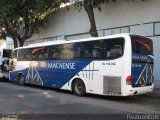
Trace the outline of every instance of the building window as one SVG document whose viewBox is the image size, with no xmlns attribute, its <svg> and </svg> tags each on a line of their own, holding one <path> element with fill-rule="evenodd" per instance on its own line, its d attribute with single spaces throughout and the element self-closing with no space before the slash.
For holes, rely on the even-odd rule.
<svg viewBox="0 0 160 120">
<path fill-rule="evenodd" d="M 24 44 L 24 46 L 26 46 L 32 43 L 30 41 L 26 41 Z"/>
<path fill-rule="evenodd" d="M 153 23 L 146 23 L 142 25 L 143 31 L 143 35 L 146 36 L 153 36 Z"/>
<path fill-rule="evenodd" d="M 98 36 L 104 36 L 103 30 L 98 30 L 97 33 L 98 31 Z"/>
<path fill-rule="evenodd" d="M 45 38 L 44 37 L 43 42 L 47 42 L 48 40 L 49 39 Z"/>
<path fill-rule="evenodd" d="M 115 34 L 119 34 L 120 32 L 120 28 L 115 28 L 113 29 L 112 30 L 112 35 Z"/>
<path fill-rule="evenodd" d="M 104 31 L 105 35 L 106 36 L 111 35 L 112 31 L 111 33 L 111 29 L 107 30 Z"/>
<path fill-rule="evenodd" d="M 130 32 L 129 27 L 122 27 L 120 30 L 121 33 L 129 33 Z"/>
<path fill-rule="evenodd" d="M 36 40 L 34 40 L 33 43 L 35 44 L 36 43 L 40 43 L 42 41 L 38 39 Z"/>
<path fill-rule="evenodd" d="M 155 35 L 160 35 L 160 22 L 156 23 L 155 24 Z"/>
</svg>

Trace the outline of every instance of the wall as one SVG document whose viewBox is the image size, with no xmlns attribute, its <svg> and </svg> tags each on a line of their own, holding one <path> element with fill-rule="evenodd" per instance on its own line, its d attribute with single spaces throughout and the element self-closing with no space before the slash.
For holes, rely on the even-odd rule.
<svg viewBox="0 0 160 120">
<path fill-rule="evenodd" d="M 159 75 L 160 67 L 159 69 L 160 63 L 160 47 L 159 49 L 160 43 L 160 17 L 159 13 L 160 9 L 159 4 L 160 6 L 160 0 L 117 0 L 115 3 L 110 0 L 109 3 L 106 3 L 102 5 L 102 11 L 98 11 L 98 9 L 94 10 L 95 14 L 95 18 L 99 35 L 100 36 L 126 32 L 129 32 L 149 37 L 153 40 L 154 44 L 155 65 L 154 68 L 155 79 L 156 87 L 160 87 L 160 73 Z M 36 34 L 30 39 L 26 43 L 26 45 L 32 43 L 48 41 L 63 39 L 65 39 L 69 40 L 90 37 L 88 33 L 90 26 L 86 12 L 82 8 L 80 11 L 74 7 L 71 7 L 69 11 L 63 10 L 60 11 L 54 15 L 50 18 L 50 22 L 46 24 L 46 28 L 42 28 L 40 31 L 40 34 Z"/>
</svg>

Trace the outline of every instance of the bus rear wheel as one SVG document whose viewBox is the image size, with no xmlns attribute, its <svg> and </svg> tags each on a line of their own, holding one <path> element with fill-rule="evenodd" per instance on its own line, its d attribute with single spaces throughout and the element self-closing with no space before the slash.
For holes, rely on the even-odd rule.
<svg viewBox="0 0 160 120">
<path fill-rule="evenodd" d="M 17 83 L 22 86 L 26 83 L 25 82 L 24 78 L 22 74 L 21 74 L 17 76 L 19 77 L 18 78 Z"/>
<path fill-rule="evenodd" d="M 75 95 L 80 96 L 84 96 L 86 92 L 86 90 L 85 85 L 83 81 L 79 79 L 78 79 L 74 81 L 72 87 L 72 91 Z"/>
</svg>

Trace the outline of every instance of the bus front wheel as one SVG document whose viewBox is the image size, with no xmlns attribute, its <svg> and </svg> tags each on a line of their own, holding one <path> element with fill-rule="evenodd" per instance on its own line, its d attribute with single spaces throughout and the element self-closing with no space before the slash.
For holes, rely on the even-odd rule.
<svg viewBox="0 0 160 120">
<path fill-rule="evenodd" d="M 77 79 L 73 82 L 72 87 L 72 91 L 75 95 L 80 96 L 84 96 L 86 92 L 86 90 L 85 85 L 83 81 L 79 79 Z"/>
<path fill-rule="evenodd" d="M 19 74 L 18 77 L 17 83 L 22 86 L 26 83 L 25 82 L 24 78 L 22 74 Z"/>
</svg>

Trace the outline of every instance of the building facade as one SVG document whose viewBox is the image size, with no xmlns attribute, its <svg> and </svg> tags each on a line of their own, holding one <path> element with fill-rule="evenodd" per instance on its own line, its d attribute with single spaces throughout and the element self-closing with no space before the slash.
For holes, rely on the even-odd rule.
<svg viewBox="0 0 160 120">
<path fill-rule="evenodd" d="M 97 10 L 99 9 L 94 9 L 96 25 L 97 25 L 97 29 L 99 36 L 105 36 L 120 33 L 130 33 L 142 35 L 148 37 L 152 39 L 154 44 L 154 50 L 155 62 L 154 71 L 155 87 L 159 87 L 160 89 L 160 73 L 159 75 L 160 67 L 160 47 L 159 49 L 160 43 L 160 17 L 159 13 L 160 9 L 160 0 L 115 0 L 117 1 L 107 0 L 109 1 L 101 5 L 102 11 Z M 69 10 L 64 9 L 58 12 L 50 18 L 49 23 L 47 23 L 45 28 L 41 28 L 40 33 L 38 33 L 34 34 L 32 38 L 27 40 L 24 45 L 32 44 L 30 43 L 36 43 L 48 41 L 52 41 L 64 39 L 69 40 L 85 38 L 90 37 L 90 35 L 88 32 L 90 28 L 90 25 L 87 14 L 83 8 L 76 8 L 72 6 Z"/>
</svg>

